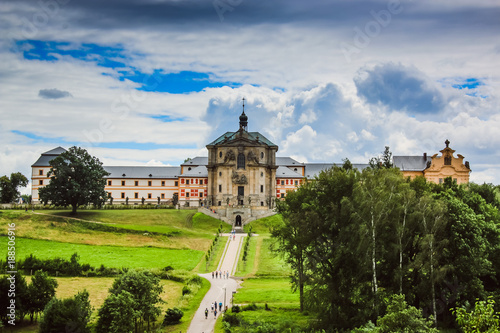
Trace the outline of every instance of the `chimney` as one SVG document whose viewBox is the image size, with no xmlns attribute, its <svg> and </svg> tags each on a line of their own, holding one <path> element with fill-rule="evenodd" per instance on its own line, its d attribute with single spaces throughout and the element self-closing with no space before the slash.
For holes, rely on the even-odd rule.
<svg viewBox="0 0 500 333">
<path fill-rule="evenodd" d="M 424 160 L 427 160 L 427 153 L 425 152 L 424 151 L 423 156 Z"/>
</svg>

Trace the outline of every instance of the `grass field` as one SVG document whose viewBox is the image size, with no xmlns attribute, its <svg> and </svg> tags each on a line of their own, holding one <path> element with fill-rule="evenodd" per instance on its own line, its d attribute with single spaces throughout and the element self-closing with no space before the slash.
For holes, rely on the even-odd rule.
<svg viewBox="0 0 500 333">
<path fill-rule="evenodd" d="M 194 269 L 200 261 L 205 252 L 197 250 L 184 250 L 149 247 L 100 246 L 58 242 L 45 240 L 28 239 L 16 237 L 16 254 L 17 258 L 25 258 L 31 254 L 40 259 L 45 259 L 58 257 L 62 258 L 69 259 L 74 252 L 78 253 L 80 257 L 80 263 L 87 263 L 97 268 L 102 264 L 107 267 L 122 268 L 120 267 L 137 268 L 163 268 L 167 266 L 171 266 L 175 268 L 190 271 Z M 7 236 L 0 236 L 0 245 L 4 252 L 7 250 Z"/>
</svg>

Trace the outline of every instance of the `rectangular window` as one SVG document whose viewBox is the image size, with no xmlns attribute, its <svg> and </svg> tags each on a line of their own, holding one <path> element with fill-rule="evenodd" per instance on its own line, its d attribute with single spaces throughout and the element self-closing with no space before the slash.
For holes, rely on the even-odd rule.
<svg viewBox="0 0 500 333">
<path fill-rule="evenodd" d="M 112 181 L 110 180 L 108 180 L 108 186 L 111 186 L 112 185 Z"/>
<path fill-rule="evenodd" d="M 178 187 L 178 181 L 175 181 L 174 186 Z"/>
<path fill-rule="evenodd" d="M 281 180 L 277 179 L 277 185 L 280 185 L 280 181 Z"/>
<path fill-rule="evenodd" d="M 198 184 L 198 179 L 196 179 L 196 184 Z"/>
<path fill-rule="evenodd" d="M 43 175 L 43 169 L 41 170 L 39 170 L 39 175 Z"/>
<path fill-rule="evenodd" d="M 165 195 L 163 192 L 161 195 L 161 199 L 165 199 Z"/>
<path fill-rule="evenodd" d="M 200 198 L 203 197 L 203 192 L 200 192 L 199 195 Z"/>
<path fill-rule="evenodd" d="M 148 193 L 148 199 L 151 199 L 152 198 L 152 194 L 150 193 Z"/>
<path fill-rule="evenodd" d="M 181 184 L 184 184 L 185 182 L 185 180 L 183 179 L 181 179 Z"/>
<path fill-rule="evenodd" d="M 186 185 L 189 185 L 190 181 L 189 179 L 186 179 Z"/>
<path fill-rule="evenodd" d="M 148 181 L 148 186 L 152 186 L 152 181 Z"/>
<path fill-rule="evenodd" d="M 289 185 L 289 180 L 287 178 L 286 182 L 286 185 Z"/>
<path fill-rule="evenodd" d="M 284 185 L 284 180 L 282 180 L 281 183 L 281 185 Z"/>
<path fill-rule="evenodd" d="M 186 197 L 189 197 L 190 196 L 190 192 L 186 192 Z"/>
<path fill-rule="evenodd" d="M 208 179 L 205 179 L 205 182 L 204 182 L 206 186 L 208 183 Z"/>
<path fill-rule="evenodd" d="M 165 181 L 161 181 L 161 186 L 165 186 Z"/>
<path fill-rule="evenodd" d="M 442 184 L 443 183 L 443 179 L 441 178 L 439 178 L 439 184 Z"/>
<path fill-rule="evenodd" d="M 281 198 L 284 198 L 285 197 L 285 193 L 281 193 Z"/>
<path fill-rule="evenodd" d="M 295 186 L 298 186 L 298 182 L 299 181 L 295 180 Z"/>
<path fill-rule="evenodd" d="M 43 185 L 43 180 L 39 180 L 39 185 Z"/>
<path fill-rule="evenodd" d="M 138 199 L 138 192 L 135 192 L 134 194 L 134 198 L 137 199 Z"/>
<path fill-rule="evenodd" d="M 263 193 L 264 191 L 264 185 L 260 185 L 260 192 Z"/>
<path fill-rule="evenodd" d="M 181 189 L 181 196 L 184 197 L 185 195 L 185 190 L 183 189 Z"/>
<path fill-rule="evenodd" d="M 222 186 L 223 185 L 219 184 L 219 193 L 223 192 L 222 191 Z"/>
<path fill-rule="evenodd" d="M 125 199 L 125 193 L 123 192 L 121 192 L 121 198 L 124 199 Z"/>
<path fill-rule="evenodd" d="M 139 181 L 135 181 L 134 184 L 136 186 L 140 185 L 139 184 Z"/>
<path fill-rule="evenodd" d="M 121 186 L 125 186 L 125 181 L 121 181 Z"/>
</svg>

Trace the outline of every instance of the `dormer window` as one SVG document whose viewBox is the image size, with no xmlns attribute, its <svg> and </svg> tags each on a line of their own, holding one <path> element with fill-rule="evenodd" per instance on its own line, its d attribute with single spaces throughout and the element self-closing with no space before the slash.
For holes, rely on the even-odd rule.
<svg viewBox="0 0 500 333">
<path fill-rule="evenodd" d="M 451 165 L 451 161 L 452 159 L 450 155 L 448 155 L 444 157 L 444 165 Z"/>
</svg>

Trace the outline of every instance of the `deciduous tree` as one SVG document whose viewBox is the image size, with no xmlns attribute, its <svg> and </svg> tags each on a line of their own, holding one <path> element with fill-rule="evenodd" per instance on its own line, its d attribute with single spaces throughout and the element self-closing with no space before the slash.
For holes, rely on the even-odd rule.
<svg viewBox="0 0 500 333">
<path fill-rule="evenodd" d="M 100 207 L 107 199 L 105 188 L 106 181 L 104 177 L 110 174 L 104 170 L 101 162 L 95 157 L 91 156 L 85 149 L 77 147 L 71 147 L 68 151 L 64 152 L 49 162 L 51 168 L 47 175 L 50 177 L 50 183 L 46 186 L 39 189 L 40 200 L 45 204 L 49 202 L 55 205 L 62 206 L 72 206 L 72 215 L 76 214 L 77 209 L 79 205 L 93 204 Z"/>
</svg>

